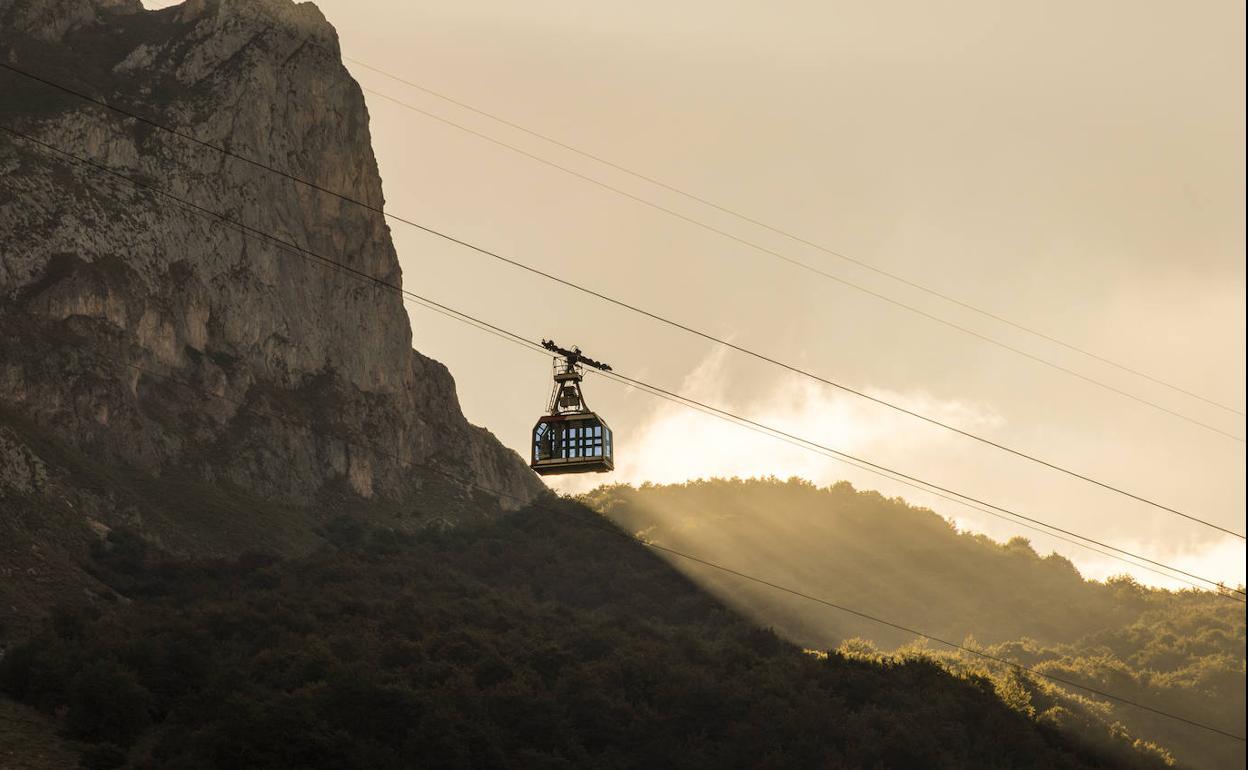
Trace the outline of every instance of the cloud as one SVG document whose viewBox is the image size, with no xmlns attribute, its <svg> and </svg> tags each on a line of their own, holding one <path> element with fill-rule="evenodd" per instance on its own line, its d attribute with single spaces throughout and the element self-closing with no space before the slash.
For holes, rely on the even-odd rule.
<svg viewBox="0 0 1248 770">
<path fill-rule="evenodd" d="M 1194 545 L 1175 550 L 1163 558 L 1166 563 L 1190 573 L 1221 580 L 1231 587 L 1245 584 L 1245 553 L 1244 546 L 1227 538 L 1215 543 Z M 1101 580 L 1111 576 L 1125 573 L 1130 574 L 1142 583 L 1176 589 L 1190 588 L 1193 581 L 1207 587 L 1198 581 L 1169 580 L 1148 570 L 1133 568 L 1120 561 L 1090 554 L 1085 551 L 1085 555 L 1077 563 L 1082 574 L 1087 578 Z M 1124 549 L 1140 553 L 1149 553 L 1150 544 L 1142 542 L 1121 544 Z"/>
<path fill-rule="evenodd" d="M 649 416 L 637 429 L 617 434 L 616 470 L 610 481 L 628 483 L 676 483 L 697 478 L 726 477 L 800 476 L 824 485 L 845 479 L 878 487 L 884 480 L 831 458 L 668 401 L 659 401 Z M 896 458 L 899 441 L 904 441 L 903 455 L 930 453 L 949 443 L 947 435 L 915 428 L 914 419 L 828 387 L 789 376 L 770 381 L 759 397 L 733 397 L 733 377 L 725 350 L 707 356 L 681 383 L 678 393 L 848 454 L 870 458 L 887 454 Z M 993 412 L 977 404 L 938 400 L 922 393 L 892 393 L 875 391 L 875 395 L 933 417 L 973 429 L 993 428 L 1002 421 Z M 572 493 L 584 492 L 604 481 L 596 477 L 566 477 L 555 482 L 559 490 Z"/>
<path fill-rule="evenodd" d="M 1039 552 L 1056 551 L 1071 559 L 1085 576 L 1095 580 L 1126 572 L 1145 584 L 1183 589 L 1187 584 L 1065 542 L 1006 519 L 1002 520 L 808 450 L 668 401 L 659 401 L 638 427 L 616 426 L 616 470 L 608 477 L 593 475 L 554 477 L 547 479 L 561 492 L 578 495 L 604 483 L 669 484 L 710 477 L 800 477 L 824 486 L 846 479 L 861 489 L 875 489 L 930 508 L 953 519 L 960 529 L 983 533 L 1002 541 L 1018 534 L 1031 539 Z M 701 361 L 675 391 L 692 398 L 838 450 L 937 481 L 950 477 L 953 470 L 973 462 L 959 437 L 847 393 L 797 378 L 776 377 L 753 395 L 740 395 L 727 352 L 718 350 Z M 1155 543 L 1125 542 L 1115 537 L 1110 541 L 1127 550 L 1151 555 L 1190 572 L 1242 583 L 1245 575 L 1243 547 L 1231 542 L 1170 543 L 1169 554 L 1158 554 Z M 978 433 L 991 433 L 1006 424 L 993 409 L 978 403 L 939 399 L 923 392 L 891 392 L 872 389 L 871 394 L 939 420 Z M 1009 478 L 990 481 L 1009 484 Z"/>
</svg>

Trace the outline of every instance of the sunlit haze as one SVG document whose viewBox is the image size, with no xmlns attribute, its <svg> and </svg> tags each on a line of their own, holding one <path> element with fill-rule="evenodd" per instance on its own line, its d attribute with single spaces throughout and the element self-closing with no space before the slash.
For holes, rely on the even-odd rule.
<svg viewBox="0 0 1248 770">
<path fill-rule="evenodd" d="M 398 2 L 327 0 L 316 3 L 339 31 L 347 66 L 364 87 L 389 211 L 691 326 L 1242 533 L 1245 512 L 1244 11 L 1243 3 L 794 3 L 780 14 L 774 6 L 704 2 L 624 4 Z M 392 223 L 406 288 L 527 337 L 578 346 L 623 373 L 822 444 L 1154 558 L 1235 583 L 1245 581 L 1244 542 L 722 348 L 402 224 Z M 712 476 L 801 476 L 823 485 L 839 480 L 901 496 L 992 537 L 1029 536 L 1039 551 L 1059 550 L 1093 578 L 1128 570 L 1120 562 L 597 377 L 586 379 L 586 396 L 616 431 L 617 470 L 607 476 L 564 477 L 555 488 L 578 493 L 604 482 L 663 483 Z M 414 305 L 410 309 L 416 349 L 450 366 L 466 415 L 527 458 L 530 429 L 550 395 L 549 363 L 538 355 Z M 1240 411 L 1221 409 L 738 219 L 377 73 L 350 60 L 372 66 Z M 1227 437 L 800 268 L 402 106 L 397 99 L 689 217 L 1223 431 Z"/>
</svg>

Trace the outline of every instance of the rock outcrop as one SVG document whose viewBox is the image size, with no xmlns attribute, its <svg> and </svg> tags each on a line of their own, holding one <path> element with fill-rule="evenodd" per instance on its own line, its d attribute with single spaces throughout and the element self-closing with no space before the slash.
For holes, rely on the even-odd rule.
<svg viewBox="0 0 1248 770">
<path fill-rule="evenodd" d="M 137 0 L 0 0 L 0 59 L 198 139 L 181 138 L 7 71 L 0 71 L 0 123 L 89 161 L 84 163 L 7 134 L 0 134 L 0 409 L 40 434 L 99 462 L 153 479 L 193 480 L 285 506 L 313 507 L 329 500 L 396 510 L 420 500 L 432 484 L 466 498 L 489 491 L 505 509 L 518 507 L 546 489 L 517 455 L 463 418 L 448 369 L 412 349 L 409 321 L 399 294 L 212 216 L 216 213 L 392 285 L 403 280 L 386 222 L 378 213 L 212 150 L 212 144 L 381 209 L 384 202 L 361 91 L 341 63 L 335 31 L 313 5 L 282 0 L 192 0 L 162 11 L 145 11 Z M 44 461 L 3 433 L 4 483 L 31 492 Z M 211 532 L 210 523 L 180 521 L 172 511 L 163 531 L 147 518 L 153 537 L 172 540 L 181 525 Z M 156 190 L 185 199 L 199 209 L 179 205 Z"/>
</svg>

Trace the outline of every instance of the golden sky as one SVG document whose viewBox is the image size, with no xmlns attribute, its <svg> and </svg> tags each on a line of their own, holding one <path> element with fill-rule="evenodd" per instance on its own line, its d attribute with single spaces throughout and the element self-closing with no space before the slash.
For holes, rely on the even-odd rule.
<svg viewBox="0 0 1248 770">
<path fill-rule="evenodd" d="M 1244 4 L 1147 2 L 606 3 L 323 0 L 317 4 L 339 31 L 345 54 L 949 295 L 1242 410 L 1245 397 Z M 1245 509 L 1244 445 L 897 308 L 368 93 L 373 135 L 390 211 L 625 300 L 1242 532 Z M 408 288 L 531 338 L 550 337 L 613 364 L 620 372 L 722 405 L 804 436 L 1197 572 L 1244 581 L 1243 543 L 776 370 L 395 223 L 393 230 Z M 800 474 L 824 483 L 840 479 L 914 499 L 993 537 L 1027 534 L 1041 551 L 1060 550 L 1097 577 L 1122 570 L 1122 565 L 721 423 L 591 377 L 586 396 L 617 432 L 617 481 L 671 481 L 706 475 Z M 1243 437 L 1244 420 L 731 217 L 349 63 L 361 84 L 779 252 Z M 549 364 L 537 355 L 423 310 L 411 309 L 415 347 L 450 366 L 467 416 L 527 456 L 528 433 L 549 396 Z M 572 491 L 609 479 L 589 476 L 561 486 Z"/>
</svg>

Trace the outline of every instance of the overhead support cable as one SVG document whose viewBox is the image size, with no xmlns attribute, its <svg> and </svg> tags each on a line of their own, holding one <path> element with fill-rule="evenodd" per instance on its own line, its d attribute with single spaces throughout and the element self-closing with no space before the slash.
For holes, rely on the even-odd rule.
<svg viewBox="0 0 1248 770">
<path fill-rule="evenodd" d="M 968 495 L 840 451 L 733 413 L 625 376 L 616 372 L 596 373 L 601 376 L 623 382 L 690 405 L 701 411 L 759 429 L 823 453 L 850 461 L 862 469 L 882 474 L 891 474 L 894 480 L 950 500 L 949 494 L 969 503 L 977 510 L 990 513 L 979 506 L 985 507 L 1022 521 L 1042 526 L 1063 534 L 1079 538 L 1089 543 L 1201 581 L 1220 590 L 1224 588 L 1224 583 L 1209 580 L 1200 576 L 1113 546 Z M 1246 592 L 1236 589 L 1229 589 L 1241 595 Z"/>
<path fill-rule="evenodd" d="M 946 640 L 919 630 L 747 573 L 707 559 L 630 534 L 613 524 L 595 522 L 584 516 L 578 516 L 538 502 L 533 502 L 514 493 L 486 486 L 475 480 L 431 465 L 423 465 L 423 469 L 478 490 L 498 500 L 511 499 L 533 509 L 574 519 L 583 524 L 615 536 L 630 540 L 649 549 L 664 553 L 737 578 L 808 601 L 951 648 L 957 651 L 1060 684 L 1238 741 L 1246 741 L 1243 736 L 1123 697 L 1104 690 L 1050 674 L 984 651 Z M 308 429 L 315 434 L 341 441 L 348 445 L 401 459 L 377 447 L 347 440 L 317 429 L 309 423 L 298 421 L 271 411 L 257 409 L 246 403 L 138 365 L 123 362 L 122 365 L 166 382 L 177 384 L 210 397 L 233 403 L 255 415 L 282 421 Z"/>
<path fill-rule="evenodd" d="M 1243 443 L 1244 439 L 1230 432 L 1114 386 L 974 330 L 831 273 L 792 257 L 631 193 L 590 176 L 561 165 L 486 134 L 364 86 L 364 91 L 430 118 L 549 166 L 654 209 L 817 275 L 932 321 L 1088 383 L 1236 441 Z"/>
<path fill-rule="evenodd" d="M 433 228 L 391 213 L 342 193 L 329 189 L 270 165 L 203 140 L 70 88 L 42 78 L 0 61 L 0 67 L 67 93 L 222 154 L 360 207 L 554 282 L 756 359 L 878 404 L 983 444 L 1210 528 L 1243 540 L 1245 535 L 1116 486 L 909 409 L 739 345 L 724 339 L 573 282 Z M 1225 433 L 1239 442 L 1243 440 Z"/>
<path fill-rule="evenodd" d="M 344 60 L 453 105 L 630 176 L 740 220 L 870 271 L 1041 339 L 1192 398 L 1239 416 L 1245 416 L 1245 412 L 1099 354 L 1035 329 L 906 277 L 773 225 L 670 183 L 640 172 L 600 155 L 580 148 L 458 99 L 355 58 L 343 55 Z M 368 91 L 433 118 L 443 120 L 438 116 L 375 91 Z M 452 124 L 467 131 L 463 126 Z"/>
<path fill-rule="evenodd" d="M 957 651 L 1068 687 L 1076 689 L 1225 737 L 1242 742 L 1246 738 L 1232 732 L 1087 685 L 1020 664 L 1012 660 L 942 638 L 872 614 L 831 601 L 808 593 L 629 533 L 612 523 L 594 521 L 587 515 L 578 515 L 519 496 L 514 493 L 489 487 L 471 478 L 431 465 L 421 465 L 422 469 L 480 491 L 498 500 L 511 499 L 531 509 L 570 518 L 584 525 L 614 536 L 630 540 L 649 549 L 749 582 L 945 646 Z M 346 445 L 389 456 L 406 464 L 410 462 L 378 447 L 346 439 L 318 429 L 310 423 L 265 409 L 258 409 L 247 402 L 214 392 L 172 376 L 136 364 L 97 357 L 97 361 L 122 366 L 167 383 L 178 385 L 211 398 L 226 401 L 253 415 L 283 422 L 309 430 L 313 434 L 339 441 Z"/>
<path fill-rule="evenodd" d="M 837 450 L 641 381 L 610 371 L 603 371 L 602 376 L 612 377 L 660 396 L 706 412 L 739 425 L 783 440 L 811 451 L 834 457 L 869 472 L 945 498 L 993 515 L 989 508 L 1019 520 L 1044 527 L 1120 554 L 1097 552 L 1154 572 L 1151 568 L 1120 557 L 1131 557 L 1170 571 L 1167 577 L 1189 583 L 1179 574 L 1201 581 L 1224 595 L 1225 590 L 1243 597 L 1245 590 L 1225 588 L 1224 584 L 1104 543 L 1011 510 Z M 112 168 L 0 124 L 0 129 L 43 149 L 130 185 L 135 188 L 167 199 L 184 209 L 207 217 L 236 229 L 245 236 L 257 238 L 312 263 L 341 272 L 369 284 L 386 289 L 495 335 L 547 355 L 549 351 L 542 345 L 521 335 L 454 309 L 336 260 L 168 192 L 156 186 L 133 178 Z"/>
</svg>

